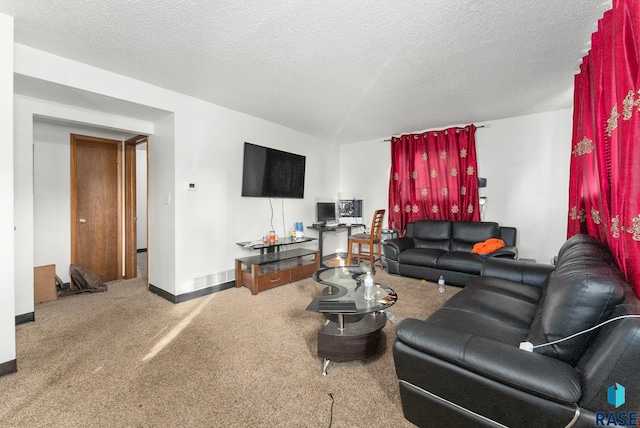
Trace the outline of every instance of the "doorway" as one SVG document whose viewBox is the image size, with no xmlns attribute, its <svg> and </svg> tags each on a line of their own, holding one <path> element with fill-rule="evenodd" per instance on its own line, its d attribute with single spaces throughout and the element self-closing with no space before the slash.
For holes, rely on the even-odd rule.
<svg viewBox="0 0 640 428">
<path fill-rule="evenodd" d="M 125 232 L 125 267 L 124 278 L 128 279 L 143 276 L 148 279 L 147 228 L 147 216 L 148 212 L 147 199 L 147 174 L 148 160 L 147 156 L 148 136 L 139 135 L 124 142 L 124 167 L 125 171 L 124 178 L 125 182 L 124 189 L 125 195 L 124 200 L 125 206 L 124 210 Z"/>
<path fill-rule="evenodd" d="M 122 201 L 121 195 L 122 179 L 121 141 L 71 134 L 71 264 L 85 267 L 93 271 L 105 282 L 121 279 L 122 275 Z"/>
<path fill-rule="evenodd" d="M 99 275 L 104 282 L 122 279 L 136 278 L 138 274 L 138 257 L 137 232 L 139 227 L 147 228 L 145 215 L 144 224 L 139 224 L 137 212 L 138 193 L 136 184 L 139 180 L 137 176 L 137 146 L 148 142 L 147 136 L 137 136 L 123 142 L 116 140 L 71 134 L 71 263 L 86 267 Z M 146 206 L 146 192 L 142 197 Z M 144 169 L 146 173 L 146 155 Z"/>
</svg>

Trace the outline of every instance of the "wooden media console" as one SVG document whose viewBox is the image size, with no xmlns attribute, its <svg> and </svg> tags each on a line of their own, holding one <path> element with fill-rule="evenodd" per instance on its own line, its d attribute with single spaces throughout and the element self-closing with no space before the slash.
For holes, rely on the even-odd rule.
<svg viewBox="0 0 640 428">
<path fill-rule="evenodd" d="M 318 251 L 307 249 L 291 249 L 293 250 L 279 251 L 236 259 L 235 287 L 247 286 L 250 290 L 252 295 L 256 295 L 261 291 L 302 279 L 311 277 L 313 273 L 320 269 L 320 255 Z"/>
</svg>

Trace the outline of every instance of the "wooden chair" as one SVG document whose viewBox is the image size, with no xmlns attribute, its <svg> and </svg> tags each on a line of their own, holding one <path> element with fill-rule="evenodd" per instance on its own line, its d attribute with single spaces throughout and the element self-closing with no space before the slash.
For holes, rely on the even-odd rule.
<svg viewBox="0 0 640 428">
<path fill-rule="evenodd" d="M 368 259 L 371 267 L 372 274 L 375 274 L 375 258 L 376 254 L 380 263 L 380 267 L 383 268 L 381 253 L 381 246 L 382 224 L 386 210 L 382 209 L 383 210 L 376 210 L 374 214 L 371 226 L 370 233 L 361 233 L 350 236 L 348 243 L 348 250 L 347 265 L 350 266 L 353 258 L 358 259 L 358 267 L 362 258 Z M 353 246 L 355 243 L 357 246 L 357 253 L 352 252 Z M 366 250 L 361 249 L 363 245 L 368 246 Z M 377 247 L 377 251 L 374 252 L 374 247 Z"/>
</svg>

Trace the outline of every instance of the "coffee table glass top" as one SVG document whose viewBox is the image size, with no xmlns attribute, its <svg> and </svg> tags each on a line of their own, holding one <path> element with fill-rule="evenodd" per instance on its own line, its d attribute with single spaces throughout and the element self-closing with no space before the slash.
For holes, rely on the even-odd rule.
<svg viewBox="0 0 640 428">
<path fill-rule="evenodd" d="M 322 312 L 336 314 L 364 314 L 384 310 L 394 304 L 398 298 L 395 291 L 387 286 L 374 282 L 375 292 L 375 299 L 368 301 L 364 299 L 364 276 L 366 272 L 358 267 L 333 267 L 320 270 L 314 273 L 313 279 L 318 282 L 327 286 L 322 296 L 316 297 L 307 307 L 307 311 Z"/>
</svg>

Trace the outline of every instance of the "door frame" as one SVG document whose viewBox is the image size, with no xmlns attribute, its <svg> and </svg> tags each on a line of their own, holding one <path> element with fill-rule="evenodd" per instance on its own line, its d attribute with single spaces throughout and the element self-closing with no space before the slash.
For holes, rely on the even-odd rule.
<svg viewBox="0 0 640 428">
<path fill-rule="evenodd" d="M 124 181 L 125 185 L 124 194 L 124 246 L 125 262 L 124 279 L 137 278 L 137 229 L 139 226 L 137 223 L 137 194 L 136 157 L 136 148 L 138 144 L 147 143 L 147 154 L 148 152 L 148 136 L 142 135 L 138 135 L 129 139 L 124 142 Z M 147 219 L 145 227 L 147 228 L 147 253 L 148 251 L 148 156 L 147 156 L 147 196 Z M 148 277 L 148 260 L 147 262 L 147 279 Z"/>
</svg>

